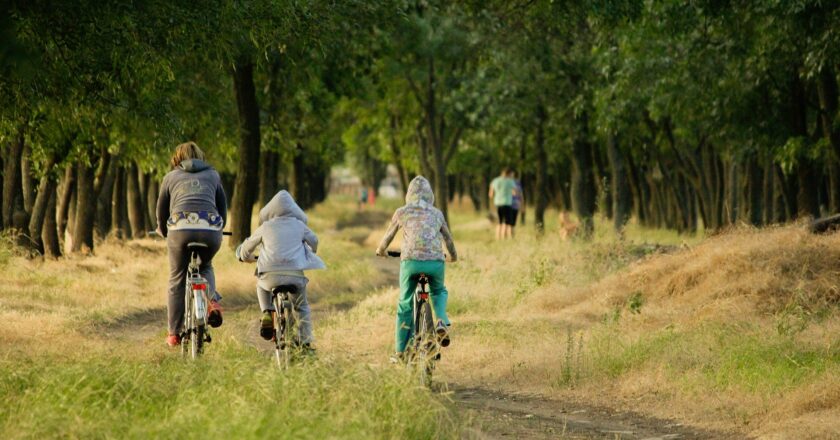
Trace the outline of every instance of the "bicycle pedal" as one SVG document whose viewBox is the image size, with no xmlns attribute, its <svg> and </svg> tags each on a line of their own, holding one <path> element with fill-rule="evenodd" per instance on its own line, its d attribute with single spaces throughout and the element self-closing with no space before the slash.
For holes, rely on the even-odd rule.
<svg viewBox="0 0 840 440">
<path fill-rule="evenodd" d="M 211 343 L 212 341 L 212 337 L 208 334 L 206 332 L 205 337 L 205 342 L 207 343 Z"/>
</svg>

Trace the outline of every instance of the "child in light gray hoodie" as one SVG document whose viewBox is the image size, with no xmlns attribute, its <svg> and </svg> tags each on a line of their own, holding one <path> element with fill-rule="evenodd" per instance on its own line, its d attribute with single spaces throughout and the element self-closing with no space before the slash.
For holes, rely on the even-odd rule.
<svg viewBox="0 0 840 440">
<path fill-rule="evenodd" d="M 263 315 L 261 321 L 260 335 L 268 341 L 273 337 L 273 322 L 271 313 L 274 309 L 271 294 L 273 288 L 282 285 L 295 285 L 298 293 L 290 295 L 295 310 L 300 320 L 299 331 L 300 344 L 308 347 L 313 341 L 312 325 L 309 305 L 306 294 L 308 279 L 304 274 L 303 270 L 324 269 L 326 264 L 315 254 L 318 246 L 318 238 L 307 226 L 307 217 L 288 192 L 282 189 L 260 212 L 260 226 L 236 250 L 237 258 L 241 261 L 257 261 L 257 295 Z M 255 254 L 259 250 L 259 259 Z"/>
</svg>

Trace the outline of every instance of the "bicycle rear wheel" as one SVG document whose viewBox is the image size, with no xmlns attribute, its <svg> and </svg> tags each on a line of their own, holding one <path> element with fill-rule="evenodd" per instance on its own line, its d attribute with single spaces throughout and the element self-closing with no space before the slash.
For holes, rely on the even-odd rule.
<svg viewBox="0 0 840 440">
<path fill-rule="evenodd" d="M 193 305 L 192 292 L 188 283 L 186 287 L 185 300 L 184 315 L 183 330 L 181 336 L 181 352 L 183 357 L 187 357 L 190 353 L 190 349 L 192 337 L 191 329 L 194 327 L 194 320 L 193 318 L 194 314 L 192 311 Z"/>
<path fill-rule="evenodd" d="M 191 353 L 193 359 L 197 359 L 203 352 L 203 348 L 205 336 L 205 325 L 199 325 L 195 327 L 191 339 Z"/>
<path fill-rule="evenodd" d="M 423 301 L 420 305 L 417 327 L 415 337 L 416 356 L 415 360 L 417 372 L 421 385 L 425 387 L 430 387 L 434 364 L 434 360 L 437 350 L 432 313 L 430 305 L 428 301 Z"/>
<path fill-rule="evenodd" d="M 280 295 L 276 295 L 273 300 L 275 311 L 274 315 L 275 345 L 275 355 L 278 366 L 282 369 L 288 369 L 291 361 L 291 355 L 290 351 L 291 347 L 289 334 L 290 330 L 289 312 L 288 308 Z"/>
</svg>

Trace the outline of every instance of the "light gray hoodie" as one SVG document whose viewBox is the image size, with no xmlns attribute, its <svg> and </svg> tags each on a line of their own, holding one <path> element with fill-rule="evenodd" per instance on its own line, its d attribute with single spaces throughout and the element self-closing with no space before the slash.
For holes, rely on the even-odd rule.
<svg viewBox="0 0 840 440">
<path fill-rule="evenodd" d="M 267 272 L 284 271 L 300 271 L 326 268 L 324 262 L 315 254 L 318 246 L 318 238 L 307 226 L 307 217 L 288 192 L 283 189 L 272 198 L 268 204 L 262 208 L 259 215 L 261 224 L 237 249 L 236 254 L 241 261 L 253 261 L 257 259 L 255 253 L 259 248 L 259 258 L 257 262 L 257 276 Z"/>
</svg>

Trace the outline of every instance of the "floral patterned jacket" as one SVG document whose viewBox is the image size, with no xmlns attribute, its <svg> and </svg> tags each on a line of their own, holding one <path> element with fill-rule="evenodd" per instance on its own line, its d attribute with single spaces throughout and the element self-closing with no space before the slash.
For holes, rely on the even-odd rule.
<svg viewBox="0 0 840 440">
<path fill-rule="evenodd" d="M 421 176 L 417 176 L 410 183 L 406 192 L 406 205 L 398 209 L 393 216 L 390 225 L 377 250 L 377 254 L 383 255 L 399 229 L 403 228 L 404 234 L 401 252 L 401 260 L 438 261 L 445 261 L 441 239 L 444 241 L 452 261 L 457 260 L 457 254 L 450 231 L 441 211 L 434 207 L 434 195 L 428 180 Z"/>
</svg>

